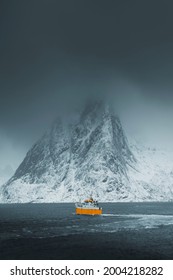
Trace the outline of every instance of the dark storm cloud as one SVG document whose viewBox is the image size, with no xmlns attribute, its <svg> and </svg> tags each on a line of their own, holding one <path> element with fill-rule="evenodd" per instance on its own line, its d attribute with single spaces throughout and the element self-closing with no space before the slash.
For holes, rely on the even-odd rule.
<svg viewBox="0 0 173 280">
<path fill-rule="evenodd" d="M 120 111 L 132 112 L 136 108 L 148 107 L 142 104 L 158 104 L 158 109 L 165 107 L 173 106 L 172 88 L 173 62 L 173 19 L 172 15 L 173 5 L 172 1 L 147 0 L 143 1 L 125 0 L 118 1 L 112 0 L 64 0 L 60 1 L 52 0 L 5 0 L 1 2 L 0 15 L 0 127 L 7 139 L 11 139 L 14 146 L 29 147 L 51 122 L 58 112 L 63 110 L 67 112 L 78 102 L 84 101 L 90 94 L 106 96 L 115 102 Z"/>
</svg>

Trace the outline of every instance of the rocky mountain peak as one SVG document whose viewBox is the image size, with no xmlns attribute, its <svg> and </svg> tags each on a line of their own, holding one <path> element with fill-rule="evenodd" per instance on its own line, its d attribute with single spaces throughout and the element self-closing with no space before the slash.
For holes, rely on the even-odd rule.
<svg viewBox="0 0 173 280">
<path fill-rule="evenodd" d="M 10 190 L 12 185 L 17 186 L 18 183 L 32 187 L 34 186 L 42 192 L 41 188 L 45 189 L 47 186 L 52 194 L 56 189 L 56 200 L 69 200 L 76 196 L 82 196 L 91 192 L 98 198 L 106 193 L 111 193 L 117 195 L 119 191 L 123 196 L 125 184 L 128 180 L 128 168 L 134 164 L 135 160 L 133 155 L 129 148 L 128 143 L 119 119 L 115 114 L 109 105 L 101 101 L 89 101 L 86 105 L 82 113 L 78 117 L 78 121 L 73 122 L 67 119 L 57 118 L 50 129 L 29 151 L 11 179 L 3 187 L 11 200 Z"/>
</svg>

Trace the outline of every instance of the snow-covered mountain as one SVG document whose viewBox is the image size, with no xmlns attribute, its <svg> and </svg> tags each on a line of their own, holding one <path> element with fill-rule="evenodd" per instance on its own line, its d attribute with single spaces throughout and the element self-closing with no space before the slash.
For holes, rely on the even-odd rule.
<svg viewBox="0 0 173 280">
<path fill-rule="evenodd" d="M 162 155 L 153 150 L 149 150 L 137 144 L 133 144 L 129 145 L 119 119 L 111 109 L 110 106 L 102 102 L 89 102 L 81 113 L 74 117 L 64 119 L 58 118 L 53 124 L 50 130 L 31 148 L 11 179 L 0 188 L 0 202 L 6 203 L 11 202 L 54 202 L 75 201 L 86 198 L 91 194 L 100 201 L 132 201 L 155 200 L 169 200 L 173 198 L 173 170 L 171 164 L 168 163 L 166 155 Z M 163 164 L 160 165 L 160 154 L 167 164 L 166 168 Z"/>
<path fill-rule="evenodd" d="M 171 152 L 165 148 L 166 149 L 160 148 L 156 148 L 150 145 L 145 145 L 140 141 L 135 141 L 131 141 L 130 147 L 138 161 L 136 167 L 136 171 L 133 169 L 129 169 L 129 175 L 131 187 L 132 200 L 147 201 L 173 201 L 173 156 Z"/>
</svg>

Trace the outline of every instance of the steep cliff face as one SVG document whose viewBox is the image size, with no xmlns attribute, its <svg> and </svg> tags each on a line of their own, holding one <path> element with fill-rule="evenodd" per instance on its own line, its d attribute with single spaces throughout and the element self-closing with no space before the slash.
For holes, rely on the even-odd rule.
<svg viewBox="0 0 173 280">
<path fill-rule="evenodd" d="M 94 197 L 102 201 L 107 200 L 127 199 L 130 189 L 129 185 L 128 170 L 135 165 L 135 159 L 129 147 L 119 119 L 109 107 L 102 102 L 89 102 L 81 114 L 73 121 L 57 119 L 53 124 L 51 129 L 32 147 L 21 164 L 16 171 L 14 175 L 1 189 L 1 200 L 10 202 L 49 201 L 72 201 L 84 198 L 92 193 Z"/>
<path fill-rule="evenodd" d="M 52 127 L 29 151 L 23 161 L 18 168 L 13 176 L 8 183 L 9 184 L 18 179 L 22 179 L 27 183 L 33 184 L 34 183 L 38 184 L 43 183 L 49 183 L 51 178 L 56 180 L 57 184 L 62 182 L 64 177 L 65 177 L 67 166 L 69 162 L 70 158 L 70 144 L 68 134 L 66 131 L 66 127 L 63 126 L 62 121 L 58 119 L 53 125 Z"/>
<path fill-rule="evenodd" d="M 91 194 L 100 201 L 166 201 L 173 200 L 173 169 L 172 164 L 173 158 L 165 151 L 159 150 L 155 148 L 149 148 L 131 140 L 129 145 L 119 119 L 110 108 L 111 107 L 101 102 L 89 102 L 82 112 L 73 117 L 62 119 L 58 118 L 47 133 L 30 149 L 23 161 L 9 181 L 0 188 L 0 203 L 19 202 L 68 202 L 82 200 Z"/>
</svg>

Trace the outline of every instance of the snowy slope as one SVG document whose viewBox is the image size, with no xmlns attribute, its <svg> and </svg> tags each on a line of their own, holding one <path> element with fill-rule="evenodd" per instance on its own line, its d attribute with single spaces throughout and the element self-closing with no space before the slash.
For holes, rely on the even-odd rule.
<svg viewBox="0 0 173 280">
<path fill-rule="evenodd" d="M 119 119 L 111 110 L 109 106 L 101 102 L 92 102 L 87 104 L 83 111 L 74 122 L 64 121 L 57 119 L 50 130 L 33 146 L 11 179 L 1 188 L 1 200 L 5 202 L 19 202 L 42 201 L 73 201 L 87 196 L 91 194 L 100 200 L 125 198 L 128 185 L 128 177 L 127 173 L 129 166 L 134 164 L 135 160 L 129 148 Z"/>
<path fill-rule="evenodd" d="M 114 113 L 108 105 L 101 102 L 92 102 L 87 104 L 82 113 L 78 114 L 74 119 L 66 120 L 57 119 L 47 133 L 31 148 L 11 179 L 0 188 L 0 202 L 6 203 L 15 202 L 50 202 L 77 201 L 80 199 L 84 199 L 91 194 L 100 201 L 135 201 L 158 200 L 171 200 L 173 197 L 173 172 L 171 159 L 164 151 L 144 147 L 141 143 L 132 142 L 129 144 L 125 135 L 119 119 Z"/>
<path fill-rule="evenodd" d="M 136 172 L 133 168 L 129 170 L 129 176 L 131 184 L 131 189 L 132 199 L 134 200 L 147 201 L 145 200 L 162 201 L 169 201 L 173 200 L 173 155 L 167 150 L 156 148 L 150 146 L 146 146 L 139 141 L 135 142 L 134 140 L 132 145 L 130 146 L 135 156 L 138 160 L 136 167 Z"/>
</svg>

